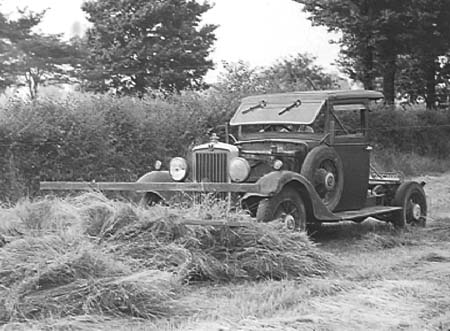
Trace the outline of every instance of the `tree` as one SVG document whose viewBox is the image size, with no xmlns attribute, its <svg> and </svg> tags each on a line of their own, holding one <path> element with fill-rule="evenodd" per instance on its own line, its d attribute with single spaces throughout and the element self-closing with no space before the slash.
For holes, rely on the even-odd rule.
<svg viewBox="0 0 450 331">
<path fill-rule="evenodd" d="M 7 87 L 14 83 L 14 81 L 8 73 L 7 66 L 8 62 L 6 60 L 9 56 L 9 54 L 14 47 L 15 43 L 16 43 L 27 38 L 31 35 L 31 29 L 39 23 L 42 17 L 43 13 L 37 14 L 21 11 L 21 17 L 15 21 L 10 20 L 2 13 L 0 13 L 0 83 L 0 87 L 3 88 Z"/>
<path fill-rule="evenodd" d="M 301 91 L 319 89 L 331 89 L 335 87 L 333 76 L 324 72 L 322 67 L 315 64 L 316 58 L 308 54 L 299 54 L 277 61 L 273 65 L 266 67 L 252 67 L 247 63 L 240 61 L 236 63 L 224 63 L 225 72 L 219 77 L 216 87 L 224 93 L 231 93 L 237 99 L 247 95 L 258 93 L 273 93 L 289 91 Z"/>
<path fill-rule="evenodd" d="M 414 84 L 415 94 L 425 91 L 428 107 L 434 106 L 437 72 L 439 71 L 438 58 L 448 53 L 450 45 L 450 2 L 446 0 L 365 0 L 358 1 L 350 0 L 294 0 L 305 5 L 304 10 L 310 13 L 313 24 L 327 26 L 330 31 L 341 31 L 342 37 L 340 41 L 341 51 L 339 62 L 341 66 L 352 78 L 361 80 L 366 88 L 370 89 L 374 88 L 374 82 L 377 77 L 382 76 L 384 94 L 388 103 L 393 103 L 396 85 L 406 87 L 412 90 Z M 417 79 L 418 72 L 423 79 L 421 83 Z M 413 84 L 407 82 L 408 78 L 416 80 Z M 401 79 L 395 79 L 398 74 Z"/>
<path fill-rule="evenodd" d="M 25 84 L 28 88 L 31 98 L 35 98 L 38 92 L 39 86 L 45 84 L 58 84 L 70 81 L 81 61 L 80 52 L 77 47 L 70 43 L 61 41 L 61 35 L 40 35 L 32 32 L 32 28 L 39 24 L 42 18 L 44 13 L 29 13 L 21 12 L 23 16 L 16 21 L 7 20 L 3 15 L 0 15 L 0 24 L 1 28 L 0 33 L 1 40 L 0 45 L 0 72 L 2 79 L 1 81 L 4 86 L 17 85 L 19 86 Z"/>
<path fill-rule="evenodd" d="M 412 23 L 410 32 L 412 35 L 409 52 L 414 59 L 414 70 L 421 73 L 425 83 L 424 90 L 426 96 L 427 108 L 434 108 L 436 99 L 436 88 L 440 76 L 442 79 L 442 66 L 439 65 L 438 58 L 447 55 L 450 49 L 450 2 L 447 0 L 411 0 L 409 15 Z"/>
<path fill-rule="evenodd" d="M 264 87 L 260 81 L 260 68 L 253 67 L 247 62 L 241 60 L 237 62 L 228 62 L 224 61 L 223 64 L 224 72 L 219 75 L 218 82 L 215 86 L 217 88 L 224 94 L 232 94 L 238 99 L 249 94 L 264 93 Z"/>
<path fill-rule="evenodd" d="M 93 26 L 87 32 L 88 47 L 90 52 L 89 65 L 85 73 L 88 88 L 100 91 L 112 89 L 124 93 L 145 93 L 148 88 L 172 92 L 190 88 L 198 89 L 204 87 L 202 78 L 213 65 L 212 61 L 207 59 L 215 38 L 214 32 L 216 25 L 206 25 L 199 27 L 201 15 L 211 8 L 207 3 L 201 4 L 192 0 L 124 0 L 120 1 L 99 0 L 85 2 L 82 7 Z"/>
<path fill-rule="evenodd" d="M 408 35 L 406 34 L 408 17 L 405 9 L 408 5 L 408 0 L 364 0 L 360 1 L 346 0 L 339 1 L 327 0 L 295 0 L 305 5 L 304 10 L 311 14 L 310 18 L 314 24 L 327 26 L 330 31 L 339 31 L 343 34 L 339 42 L 341 49 L 341 56 L 339 62 L 343 68 L 351 77 L 362 81 L 365 88 L 370 89 L 374 88 L 374 82 L 377 75 L 381 75 L 383 79 L 383 89 L 388 103 L 393 103 L 395 95 L 395 80 L 397 55 L 403 53 L 404 42 Z"/>
<path fill-rule="evenodd" d="M 308 54 L 297 54 L 296 56 L 292 56 L 278 61 L 263 72 L 260 79 L 263 81 L 267 91 L 273 92 L 302 90 L 300 91 L 321 89 L 322 90 L 335 88 L 332 76 L 324 72 L 322 67 L 319 66 L 314 63 L 316 58 Z"/>
</svg>

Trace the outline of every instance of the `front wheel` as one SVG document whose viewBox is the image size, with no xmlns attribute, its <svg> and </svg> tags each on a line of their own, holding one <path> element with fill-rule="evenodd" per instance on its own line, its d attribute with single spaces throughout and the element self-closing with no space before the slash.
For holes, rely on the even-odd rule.
<svg viewBox="0 0 450 331">
<path fill-rule="evenodd" d="M 283 189 L 280 193 L 270 198 L 267 198 L 260 201 L 257 210 L 256 217 L 258 222 L 269 222 L 274 221 L 281 222 L 290 231 L 306 231 L 306 209 L 302 198 L 298 191 L 292 188 L 288 187 Z"/>
<path fill-rule="evenodd" d="M 154 206 L 160 204 L 164 204 L 164 202 L 161 198 L 161 197 L 154 193 L 148 192 L 146 193 L 145 193 L 139 203 L 139 205 L 145 208 Z"/>
<path fill-rule="evenodd" d="M 392 222 L 396 228 L 401 228 L 410 225 L 419 225 L 424 226 L 425 224 L 427 212 L 427 206 L 425 193 L 422 185 L 416 182 L 406 182 L 399 187 L 396 193 L 392 205 L 402 207 L 402 209 L 394 214 Z"/>
</svg>

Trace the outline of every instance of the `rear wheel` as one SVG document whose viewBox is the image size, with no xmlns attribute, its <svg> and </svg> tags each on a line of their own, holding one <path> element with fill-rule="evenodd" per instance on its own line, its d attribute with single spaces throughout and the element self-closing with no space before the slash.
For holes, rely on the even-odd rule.
<svg viewBox="0 0 450 331">
<path fill-rule="evenodd" d="M 260 201 L 258 207 L 256 215 L 257 220 L 261 222 L 267 222 L 276 221 L 284 224 L 285 228 L 291 231 L 306 231 L 306 209 L 302 197 L 294 188 L 286 187 L 278 194 L 273 197 L 264 199 Z"/>
<path fill-rule="evenodd" d="M 392 205 L 402 207 L 402 209 L 393 215 L 392 223 L 398 228 L 402 228 L 406 226 L 415 225 L 424 226 L 426 222 L 427 209 L 426 196 L 423 188 L 419 183 L 413 182 L 406 182 L 399 187 L 396 193 Z"/>
</svg>

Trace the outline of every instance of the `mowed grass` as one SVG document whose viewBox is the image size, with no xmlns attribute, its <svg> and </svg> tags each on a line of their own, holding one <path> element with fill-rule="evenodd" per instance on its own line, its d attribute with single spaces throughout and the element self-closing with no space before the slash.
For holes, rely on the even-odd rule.
<svg viewBox="0 0 450 331">
<path fill-rule="evenodd" d="M 75 203 L 52 201 L 53 215 L 66 214 L 65 208 L 75 208 L 74 218 L 62 218 L 64 224 L 86 224 L 80 227 L 61 226 L 60 217 L 52 216 L 47 223 L 34 227 L 26 235 L 38 238 L 44 233 L 63 233 L 68 237 L 90 228 L 87 241 L 92 246 L 81 245 L 101 257 L 93 269 L 97 279 L 102 279 L 102 272 L 117 273 L 118 280 L 133 274 L 141 275 L 162 261 L 170 266 L 157 276 L 170 275 L 163 287 L 171 290 L 172 295 L 161 300 L 157 307 L 165 312 L 151 317 L 117 314 L 107 310 L 97 309 L 68 316 L 45 316 L 41 318 L 12 320 L 4 327 L 19 330 L 36 329 L 75 330 L 316 330 L 448 330 L 450 326 L 450 230 L 448 182 L 450 175 L 419 178 L 428 182 L 425 187 L 431 207 L 427 227 L 398 231 L 388 224 L 369 219 L 361 224 L 345 223 L 327 226 L 311 237 L 313 244 L 301 235 L 296 239 L 305 243 L 302 247 L 309 257 L 300 264 L 318 260 L 326 263 L 313 266 L 326 266 L 320 274 L 309 268 L 295 269 L 303 271 L 293 277 L 260 277 L 213 279 L 203 278 L 173 278 L 177 263 L 183 260 L 185 251 L 174 245 L 174 237 L 179 236 L 187 229 L 172 226 L 179 216 L 174 209 L 156 209 L 152 211 L 153 226 L 159 225 L 158 241 L 170 240 L 170 244 L 161 253 L 168 259 L 151 259 L 158 250 L 144 242 L 151 237 L 140 222 L 143 211 L 131 207 L 135 215 L 130 219 L 122 216 L 130 214 L 127 204 L 109 201 L 97 196 L 83 196 Z M 3 208 L 1 217 L 10 219 L 10 224 L 2 223 L 1 232 L 13 236 L 23 236 L 20 226 L 24 219 L 17 219 L 18 215 L 31 215 L 24 204 L 13 208 Z M 221 215 L 221 206 L 197 207 L 179 211 L 185 217 L 216 217 Z M 194 239 L 209 243 L 206 250 L 217 249 L 217 241 L 211 241 L 210 233 L 202 227 L 195 230 L 208 236 L 196 235 Z M 103 222 L 87 222 L 86 214 L 98 219 L 105 215 Z M 257 246 L 262 237 L 252 241 L 244 250 Z M 296 254 L 295 247 L 288 247 L 291 253 Z M 266 264 L 256 263 L 263 271 Z M 253 251 L 251 256 L 256 261 L 258 256 Z M 202 274 L 197 267 L 195 275 Z M 104 208 L 110 212 L 98 212 Z M 66 258 L 64 265 L 70 264 Z"/>
</svg>

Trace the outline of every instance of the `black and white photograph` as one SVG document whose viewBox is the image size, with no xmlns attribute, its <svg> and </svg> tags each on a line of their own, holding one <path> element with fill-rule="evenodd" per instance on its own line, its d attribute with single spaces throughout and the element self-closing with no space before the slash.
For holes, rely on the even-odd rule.
<svg viewBox="0 0 450 331">
<path fill-rule="evenodd" d="M 0 0 L 0 331 L 368 331 L 450 331 L 450 0 Z"/>
</svg>

